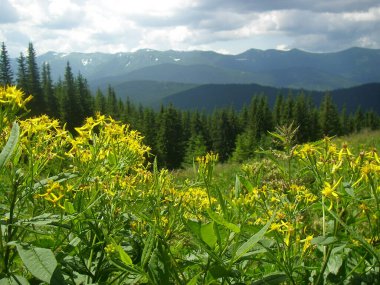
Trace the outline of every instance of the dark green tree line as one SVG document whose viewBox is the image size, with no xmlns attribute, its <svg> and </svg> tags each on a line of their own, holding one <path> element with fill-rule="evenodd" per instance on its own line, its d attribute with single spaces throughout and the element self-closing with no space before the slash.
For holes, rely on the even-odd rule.
<svg viewBox="0 0 380 285">
<path fill-rule="evenodd" d="M 110 84 L 106 90 L 98 90 L 92 95 L 86 79 L 80 73 L 75 77 L 68 61 L 64 72 L 64 76 L 55 82 L 51 78 L 51 71 L 48 63 L 44 63 L 41 68 L 37 65 L 36 56 L 33 45 L 29 43 L 27 57 L 21 53 L 17 61 L 18 66 L 15 80 L 14 78 L 5 44 L 1 46 L 0 65 L 0 85 L 15 84 L 26 93 L 34 97 L 29 107 L 31 116 L 45 114 L 61 120 L 71 132 L 75 127 L 81 125 L 84 119 L 99 112 L 129 124 L 131 128 L 139 130 L 144 137 L 144 142 L 152 148 L 152 154 L 156 155 L 160 166 L 172 169 L 180 167 L 185 164 L 191 164 L 194 158 L 210 151 L 218 153 L 221 162 L 230 160 L 243 161 L 256 155 L 256 150 L 273 146 L 268 131 L 273 131 L 276 126 L 286 126 L 292 124 L 298 127 L 296 142 L 301 143 L 318 140 L 326 136 L 344 135 L 364 129 L 380 129 L 379 113 L 371 111 L 365 111 L 359 106 L 354 113 L 348 113 L 345 107 L 339 110 L 327 92 L 320 106 L 316 106 L 309 97 L 302 92 L 298 94 L 278 94 L 272 109 L 269 105 L 265 94 L 253 95 L 250 103 L 238 111 L 231 108 L 225 109 L 218 109 L 211 113 L 195 111 L 182 111 L 171 105 L 162 107 L 158 110 L 142 106 L 137 106 L 127 98 L 123 102 Z"/>
</svg>

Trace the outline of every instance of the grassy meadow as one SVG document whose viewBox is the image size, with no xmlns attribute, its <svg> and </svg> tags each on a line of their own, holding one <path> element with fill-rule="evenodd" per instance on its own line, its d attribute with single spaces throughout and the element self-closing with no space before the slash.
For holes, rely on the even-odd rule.
<svg viewBox="0 0 380 285">
<path fill-rule="evenodd" d="M 379 156 L 380 132 L 365 132 L 345 138 L 325 138 L 316 142 L 297 145 L 292 144 L 295 133 L 291 127 L 279 129 L 270 135 L 279 142 L 277 149 L 260 150 L 260 158 L 241 164 L 218 164 L 218 154 L 210 153 L 195 159 L 193 167 L 171 172 L 146 162 L 150 149 L 143 144 L 139 133 L 108 117 L 99 114 L 86 120 L 73 137 L 57 120 L 44 116 L 25 119 L 22 114 L 28 100 L 21 91 L 13 87 L 0 89 L 0 190 L 1 220 L 0 243 L 0 284 L 238 284 L 376 284 L 380 282 L 380 161 Z"/>
</svg>

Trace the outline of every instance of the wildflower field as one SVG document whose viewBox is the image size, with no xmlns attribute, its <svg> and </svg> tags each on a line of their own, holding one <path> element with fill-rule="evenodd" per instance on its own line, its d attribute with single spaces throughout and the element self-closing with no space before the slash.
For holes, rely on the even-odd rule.
<svg viewBox="0 0 380 285">
<path fill-rule="evenodd" d="M 82 127 L 76 128 L 77 135 L 73 136 L 58 121 L 45 116 L 25 118 L 25 104 L 31 99 L 14 87 L 0 88 L 0 200 L 1 220 L 0 243 L 0 284 L 249 284 L 378 284 L 380 280 L 380 158 L 373 144 L 363 147 L 345 142 L 337 142 L 329 138 L 302 145 L 293 145 L 294 129 L 287 127 L 278 128 L 271 136 L 279 143 L 278 148 L 260 152 L 260 159 L 240 165 L 236 175 L 228 182 L 216 176 L 214 172 L 219 155 L 210 153 L 195 160 L 194 175 L 179 180 L 165 169 L 159 170 L 155 163 L 148 163 L 149 148 L 143 144 L 139 133 L 109 117 L 98 115 L 87 119 Z"/>
</svg>

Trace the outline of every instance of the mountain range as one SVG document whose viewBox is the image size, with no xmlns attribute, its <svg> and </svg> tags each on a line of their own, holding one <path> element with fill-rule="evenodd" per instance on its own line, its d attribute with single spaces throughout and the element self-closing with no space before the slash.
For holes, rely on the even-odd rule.
<svg viewBox="0 0 380 285">
<path fill-rule="evenodd" d="M 50 64 L 53 80 L 63 76 L 68 61 L 75 75 L 78 71 L 86 78 L 92 90 L 100 89 L 105 90 L 110 83 L 120 98 L 129 97 L 132 101 L 144 104 L 153 105 L 170 100 L 178 100 L 178 96 L 185 96 L 186 92 L 197 92 L 210 90 L 218 84 L 220 90 L 225 89 L 227 83 L 230 94 L 238 93 L 236 88 L 248 90 L 254 86 L 259 85 L 283 89 L 289 88 L 311 90 L 318 92 L 338 89 L 343 90 L 347 88 L 380 81 L 380 49 L 351 48 L 343 51 L 328 53 L 313 53 L 295 49 L 287 51 L 277 50 L 265 50 L 251 49 L 236 55 L 229 55 L 208 51 L 161 51 L 146 49 L 130 52 L 110 54 L 102 53 L 65 53 L 49 52 L 36 57 L 40 66 L 45 62 Z M 14 70 L 16 70 L 16 60 L 13 60 Z"/>
</svg>

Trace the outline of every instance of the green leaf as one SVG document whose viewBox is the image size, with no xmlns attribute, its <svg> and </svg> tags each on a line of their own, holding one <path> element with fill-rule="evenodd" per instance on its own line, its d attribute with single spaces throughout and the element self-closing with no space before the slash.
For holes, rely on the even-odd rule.
<svg viewBox="0 0 380 285">
<path fill-rule="evenodd" d="M 213 220 L 217 223 L 224 226 L 232 231 L 236 233 L 240 233 L 240 227 L 234 224 L 227 221 L 220 215 L 219 215 L 208 208 L 207 211 L 207 212 L 212 220 Z"/>
<path fill-rule="evenodd" d="M 53 214 L 49 213 L 44 213 L 44 214 L 30 218 L 31 219 L 24 219 L 20 220 L 15 224 L 24 226 L 27 225 L 42 226 L 51 225 L 52 223 L 56 223 L 60 221 L 61 221 L 61 217 L 58 215 Z"/>
<path fill-rule="evenodd" d="M 336 275 L 338 274 L 340 269 L 343 264 L 343 260 L 341 255 L 337 254 L 333 255 L 329 258 L 327 266 L 328 266 L 328 271 L 333 274 Z"/>
<path fill-rule="evenodd" d="M 66 212 L 71 215 L 75 213 L 75 209 L 73 204 L 69 201 L 66 199 L 64 202 L 64 206 L 65 212 Z"/>
<path fill-rule="evenodd" d="M 14 275 L 12 276 L 0 279 L 0 285 L 27 285 L 31 284 L 23 277 L 18 275 Z"/>
<path fill-rule="evenodd" d="M 237 271 L 229 270 L 224 266 L 216 264 L 214 265 L 212 265 L 209 269 L 210 274 L 212 275 L 214 279 L 224 278 L 229 277 L 235 277 L 235 279 L 239 275 Z"/>
<path fill-rule="evenodd" d="M 199 273 L 193 277 L 186 285 L 196 285 L 200 274 Z"/>
<path fill-rule="evenodd" d="M 311 240 L 311 244 L 316 245 L 325 245 L 323 246 L 329 245 L 338 241 L 338 239 L 336 237 L 332 236 L 325 237 L 323 236 L 320 236 L 316 237 Z"/>
<path fill-rule="evenodd" d="M 11 157 L 18 143 L 20 132 L 19 125 L 15 122 L 14 122 L 11 130 L 10 137 L 9 137 L 7 142 L 0 154 L 0 170 L 6 164 Z"/>
<path fill-rule="evenodd" d="M 188 219 L 185 223 L 191 234 L 192 234 L 195 239 L 195 240 L 202 248 L 204 250 L 214 259 L 221 262 L 220 258 L 216 255 L 212 249 L 210 249 L 209 245 L 202 239 L 201 232 L 201 223 L 197 221 L 189 220 Z M 217 237 L 217 230 L 216 232 L 214 228 L 214 232 Z"/>
<path fill-rule="evenodd" d="M 240 196 L 241 190 L 241 183 L 239 179 L 239 177 L 240 176 L 236 175 L 235 180 L 235 198 L 238 198 Z"/>
<path fill-rule="evenodd" d="M 280 284 L 284 282 L 288 279 L 286 274 L 284 273 L 272 273 L 265 276 L 261 279 L 253 282 L 251 285 L 273 285 Z"/>
<path fill-rule="evenodd" d="M 214 222 L 210 222 L 212 223 L 209 223 L 201 225 L 200 232 L 201 239 L 211 248 L 214 248 L 217 241 L 217 237 L 214 228 Z"/>
<path fill-rule="evenodd" d="M 169 257 L 166 251 L 160 243 L 158 243 L 156 248 L 153 251 L 150 259 L 148 265 L 148 274 L 153 284 L 170 284 L 169 279 L 170 281 L 170 270 Z"/>
<path fill-rule="evenodd" d="M 278 134 L 273 132 L 267 131 L 269 134 L 278 139 L 282 142 L 285 143 L 286 140 L 285 137 L 282 136 Z"/>
<path fill-rule="evenodd" d="M 365 249 L 366 250 L 375 258 L 378 263 L 380 262 L 380 256 L 375 248 L 369 243 L 353 229 L 344 223 L 338 215 L 334 212 L 328 209 L 326 205 L 322 203 L 322 206 L 325 207 L 330 214 L 349 232 L 352 237 L 360 242 Z"/>
<path fill-rule="evenodd" d="M 119 244 L 117 247 L 117 248 L 119 255 L 121 261 L 126 265 L 133 265 L 132 259 L 130 257 Z"/>
<path fill-rule="evenodd" d="M 254 188 L 250 181 L 248 181 L 245 177 L 241 176 L 237 176 L 237 177 L 242 185 L 246 188 L 249 193 L 251 193 L 252 192 Z"/>
<path fill-rule="evenodd" d="M 261 230 L 255 234 L 247 241 L 240 246 L 237 250 L 235 256 L 233 260 L 233 263 L 240 259 L 242 257 L 252 249 L 264 236 L 272 222 L 274 218 L 274 214 L 271 218 Z"/>
<path fill-rule="evenodd" d="M 46 282 L 50 284 L 65 284 L 62 276 L 57 270 L 57 262 L 55 257 L 53 253 L 50 249 L 42 248 L 34 248 L 29 245 L 23 245 L 16 243 L 17 250 L 25 266 L 31 273 L 35 277 L 42 281 Z"/>
<path fill-rule="evenodd" d="M 33 189 L 35 190 L 47 185 L 52 182 L 56 182 L 60 183 L 73 178 L 77 177 L 79 175 L 72 173 L 64 173 L 63 171 L 63 173 L 43 179 L 37 182 L 33 185 Z"/>
<path fill-rule="evenodd" d="M 192 233 L 194 235 L 198 237 L 200 237 L 201 234 L 200 233 L 201 226 L 200 222 L 191 220 L 187 220 L 186 224 L 187 224 L 188 227 Z"/>
<path fill-rule="evenodd" d="M 141 264 L 143 268 L 145 267 L 149 260 L 153 251 L 155 245 L 156 237 L 155 239 L 156 230 L 154 226 L 153 228 L 150 232 L 145 244 L 144 247 L 141 258 Z"/>
</svg>

